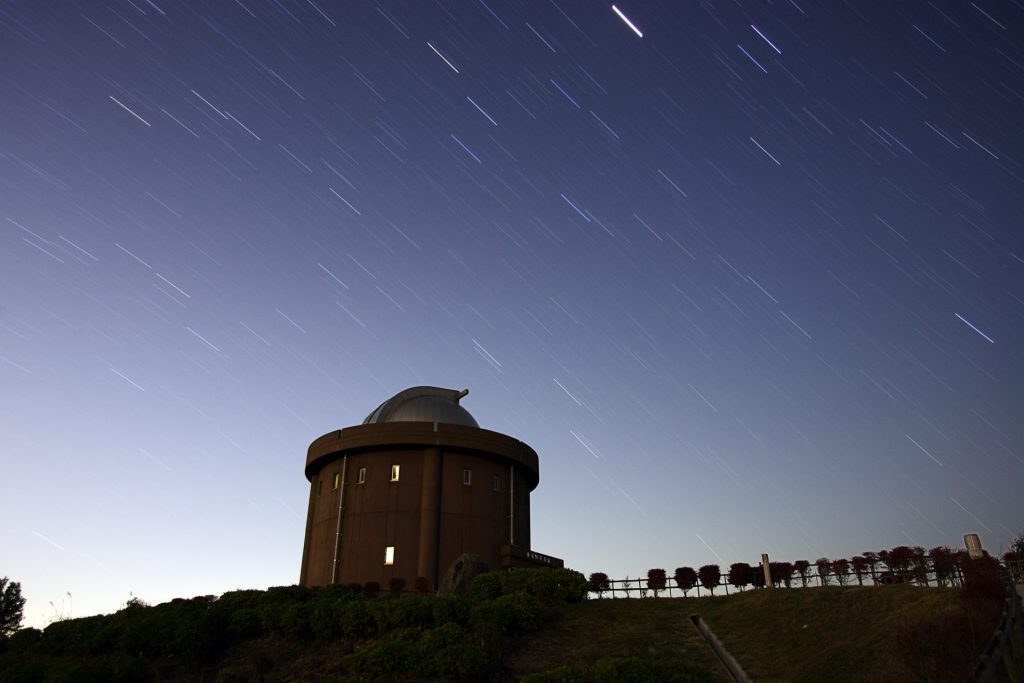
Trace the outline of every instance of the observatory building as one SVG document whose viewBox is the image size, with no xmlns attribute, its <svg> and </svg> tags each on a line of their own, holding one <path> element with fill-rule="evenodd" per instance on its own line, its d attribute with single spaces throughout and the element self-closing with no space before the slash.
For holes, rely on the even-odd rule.
<svg viewBox="0 0 1024 683">
<path fill-rule="evenodd" d="M 423 386 L 406 389 L 382 403 L 359 425 L 321 435 L 310 444 L 304 472 L 311 485 L 300 579 L 301 586 L 375 581 L 385 586 L 391 578 L 404 578 L 409 584 L 423 576 L 435 590 L 450 564 L 464 553 L 478 555 L 491 569 L 523 567 L 562 567 L 562 561 L 530 550 L 530 493 L 539 483 L 538 455 L 530 446 L 510 436 L 480 428 L 471 414 L 458 403 L 469 392 Z"/>
</svg>

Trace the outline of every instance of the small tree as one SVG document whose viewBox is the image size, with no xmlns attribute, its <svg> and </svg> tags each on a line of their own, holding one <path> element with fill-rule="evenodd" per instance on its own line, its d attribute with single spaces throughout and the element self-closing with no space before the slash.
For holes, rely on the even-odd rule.
<svg viewBox="0 0 1024 683">
<path fill-rule="evenodd" d="M 790 588 L 794 572 L 794 567 L 793 563 L 787 562 L 769 563 L 773 584 L 777 585 L 781 584 L 788 588 Z"/>
<path fill-rule="evenodd" d="M 879 556 L 877 553 L 870 551 L 862 552 L 861 558 L 862 556 L 867 564 L 866 565 L 870 573 L 873 583 L 877 583 L 877 576 L 876 571 L 879 560 Z"/>
<path fill-rule="evenodd" d="M 831 561 L 827 558 L 822 557 L 817 559 L 815 563 L 821 586 L 828 586 L 828 578 L 831 568 Z"/>
<path fill-rule="evenodd" d="M 800 577 L 803 587 L 806 587 L 810 564 L 807 560 L 798 560 L 793 563 L 793 567 L 795 571 Z"/>
<path fill-rule="evenodd" d="M 897 546 L 889 551 L 887 556 L 886 563 L 891 571 L 905 580 L 913 563 L 914 552 L 910 547 L 904 546 Z"/>
<path fill-rule="evenodd" d="M 708 564 L 700 567 L 698 571 L 698 577 L 702 586 L 710 591 L 714 596 L 714 589 L 720 584 L 721 578 L 720 567 L 716 564 Z"/>
<path fill-rule="evenodd" d="M 602 572 L 593 572 L 589 578 L 589 590 L 598 594 L 598 598 L 600 599 L 605 591 L 609 590 L 610 586 L 609 576 Z"/>
<path fill-rule="evenodd" d="M 753 569 L 750 564 L 743 562 L 731 564 L 727 577 L 729 584 L 735 586 L 741 590 L 752 582 L 753 578 Z"/>
<path fill-rule="evenodd" d="M 657 568 L 651 568 L 647 574 L 647 587 L 653 591 L 655 597 L 658 597 L 659 591 L 666 589 L 667 581 L 665 569 Z"/>
<path fill-rule="evenodd" d="M 21 595 L 21 587 L 19 582 L 13 582 L 3 576 L 0 580 L 0 636 L 7 636 L 19 628 L 23 618 L 23 611 L 25 600 Z"/>
<path fill-rule="evenodd" d="M 851 566 L 860 586 L 863 586 L 863 579 L 868 567 L 868 561 L 862 555 L 858 555 L 851 558 Z"/>
<path fill-rule="evenodd" d="M 392 577 L 388 583 L 389 593 L 393 596 L 397 597 L 401 596 L 404 591 L 406 585 L 406 581 L 404 578 L 396 577 Z"/>
<path fill-rule="evenodd" d="M 943 546 L 938 546 L 928 551 L 928 556 L 931 560 L 932 568 L 935 574 L 937 583 L 941 586 L 944 585 L 951 585 L 956 568 L 956 560 L 953 551 L 947 547 Z"/>
<path fill-rule="evenodd" d="M 693 568 L 687 566 L 676 568 L 674 575 L 674 580 L 679 588 L 683 591 L 684 597 L 687 595 L 688 590 L 692 589 L 696 584 L 698 579 L 697 574 Z"/>
<path fill-rule="evenodd" d="M 831 569 L 834 574 L 839 585 L 842 586 L 846 585 L 849 578 L 848 574 L 850 565 L 849 561 L 844 558 L 835 559 L 831 564 Z"/>
</svg>

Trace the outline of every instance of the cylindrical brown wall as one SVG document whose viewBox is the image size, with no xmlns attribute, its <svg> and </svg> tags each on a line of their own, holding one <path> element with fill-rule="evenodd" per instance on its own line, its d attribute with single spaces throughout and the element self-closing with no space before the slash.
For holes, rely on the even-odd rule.
<svg viewBox="0 0 1024 683">
<path fill-rule="evenodd" d="M 525 444 L 499 433 L 468 426 L 425 423 L 385 423 L 348 428 L 322 436 L 310 445 L 306 473 L 312 485 L 300 582 L 307 587 L 331 583 L 341 490 L 345 490 L 338 545 L 337 583 L 377 581 L 385 587 L 391 578 L 400 577 L 409 584 L 422 575 L 435 587 L 452 561 L 465 552 L 478 555 L 493 569 L 501 567 L 501 546 L 510 540 L 509 466 L 515 471 L 514 521 L 516 546 L 529 548 L 529 493 L 538 483 L 537 454 Z M 384 564 L 387 547 L 394 548 L 393 565 Z M 341 461 L 348 456 L 346 481 L 341 481 Z M 392 465 L 399 466 L 398 481 L 391 481 Z"/>
</svg>

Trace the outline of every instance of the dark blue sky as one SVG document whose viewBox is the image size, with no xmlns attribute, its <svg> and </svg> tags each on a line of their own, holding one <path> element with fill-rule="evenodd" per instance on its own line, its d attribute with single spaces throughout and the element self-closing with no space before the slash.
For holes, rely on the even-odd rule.
<svg viewBox="0 0 1024 683">
<path fill-rule="evenodd" d="M 956 545 L 971 531 L 995 551 L 1023 530 L 1024 168 L 1024 9 L 1019 2 L 628 2 L 618 7 L 643 35 L 639 37 L 608 4 L 558 1 L 342 2 L 120 0 L 112 2 L 5 2 L 0 7 L 0 524 L 1 572 L 23 583 L 30 621 L 42 624 L 58 611 L 112 611 L 133 594 L 149 601 L 297 581 L 308 486 L 302 472 L 307 443 L 324 432 L 357 423 L 386 397 L 417 383 L 471 389 L 463 403 L 484 427 L 521 437 L 541 454 L 541 485 L 533 495 L 534 547 L 579 569 L 623 576 L 688 564 L 846 556 L 899 544 Z"/>
</svg>

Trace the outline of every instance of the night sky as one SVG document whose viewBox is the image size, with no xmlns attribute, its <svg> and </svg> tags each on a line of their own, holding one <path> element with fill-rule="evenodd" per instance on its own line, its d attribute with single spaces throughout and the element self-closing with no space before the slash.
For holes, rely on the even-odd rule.
<svg viewBox="0 0 1024 683">
<path fill-rule="evenodd" d="M 620 577 L 684 565 L 841 557 L 898 545 L 960 545 L 967 531 L 997 552 L 1024 529 L 1024 167 L 1024 6 L 1020 2 L 646 1 L 618 5 L 570 1 L 344 2 L 283 0 L 24 2 L 0 3 L 0 573 L 23 583 L 28 624 L 118 609 L 132 595 L 151 601 L 297 582 L 309 486 L 302 473 L 308 443 L 325 432 L 359 423 L 379 402 L 414 384 L 471 389 L 462 403 L 482 426 L 523 439 L 540 454 L 541 484 L 532 496 L 534 549 L 564 558 L 568 567 Z"/>
</svg>

